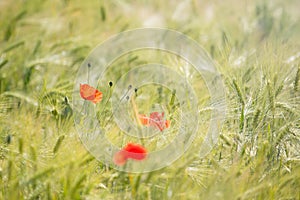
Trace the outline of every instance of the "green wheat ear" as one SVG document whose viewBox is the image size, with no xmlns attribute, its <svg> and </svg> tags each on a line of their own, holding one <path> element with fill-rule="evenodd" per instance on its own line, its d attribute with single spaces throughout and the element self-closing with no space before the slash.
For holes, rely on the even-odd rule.
<svg viewBox="0 0 300 200">
<path fill-rule="evenodd" d="M 57 153 L 65 137 L 66 136 L 62 135 L 60 136 L 59 136 L 57 140 L 53 149 L 53 152 L 54 154 Z"/>
<path fill-rule="evenodd" d="M 236 79 L 235 78 L 232 82 L 235 90 L 238 96 L 240 102 L 243 106 L 245 103 L 244 98 L 241 91 L 240 87 L 237 83 Z"/>
<path fill-rule="evenodd" d="M 21 41 L 17 42 L 13 44 L 12 44 L 4 49 L 2 52 L 3 53 L 7 53 L 11 51 L 24 45 L 25 43 L 25 41 Z"/>
</svg>

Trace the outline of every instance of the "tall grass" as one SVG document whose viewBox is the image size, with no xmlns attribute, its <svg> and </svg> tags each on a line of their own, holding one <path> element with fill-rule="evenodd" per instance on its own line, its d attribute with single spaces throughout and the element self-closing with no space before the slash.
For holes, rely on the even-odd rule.
<svg viewBox="0 0 300 200">
<path fill-rule="evenodd" d="M 105 1 L 53 1 L 8 1 L 0 1 L 0 192 L 0 199 L 300 199 L 300 97 L 299 80 L 300 73 L 299 40 L 300 32 L 298 7 L 300 3 L 296 0 L 280 1 L 176 1 L 168 2 L 155 0 L 134 2 L 121 0 Z M 226 88 L 228 112 L 218 143 L 206 158 L 198 158 L 197 140 L 183 156 L 172 165 L 154 172 L 142 174 L 130 174 L 114 170 L 94 159 L 81 144 L 73 125 L 71 96 L 77 69 L 90 50 L 113 34 L 125 30 L 145 26 L 156 26 L 172 28 L 185 33 L 200 43 L 209 51 L 222 75 Z M 142 62 L 139 57 L 133 62 Z M 203 118 L 209 118 L 209 111 Z M 206 132 L 205 126 L 200 131 Z"/>
</svg>

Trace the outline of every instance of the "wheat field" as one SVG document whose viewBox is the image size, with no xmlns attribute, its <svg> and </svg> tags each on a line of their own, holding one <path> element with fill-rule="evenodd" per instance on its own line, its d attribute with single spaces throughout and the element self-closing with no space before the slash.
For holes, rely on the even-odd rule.
<svg viewBox="0 0 300 200">
<path fill-rule="evenodd" d="M 211 0 L 172 0 L 168 1 L 96 0 L 86 1 L 72 0 L 0 0 L 0 199 L 6 200 L 21 199 L 197 199 L 261 199 L 300 200 L 300 17 L 298 0 L 229 1 Z M 72 95 L 77 72 L 83 61 L 96 46 L 113 35 L 123 31 L 145 27 L 158 27 L 172 29 L 183 33 L 203 46 L 213 60 L 222 77 L 226 92 L 227 114 L 217 143 L 207 156 L 199 157 L 197 151 L 197 141 L 195 141 L 183 156 L 171 165 L 149 173 L 128 173 L 116 170 L 94 158 L 84 147 L 74 126 Z M 143 62 L 148 56 L 147 52 L 138 52 L 138 57 L 133 63 Z M 202 120 L 209 120 L 209 112 L 204 112 Z M 114 71 L 114 75 L 121 76 L 121 71 Z M 207 127 L 203 126 L 199 130 L 205 132 Z"/>
</svg>

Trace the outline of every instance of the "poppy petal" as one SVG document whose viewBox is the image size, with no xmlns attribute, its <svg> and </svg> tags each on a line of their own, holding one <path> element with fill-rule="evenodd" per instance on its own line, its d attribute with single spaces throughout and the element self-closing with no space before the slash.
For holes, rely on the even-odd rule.
<svg viewBox="0 0 300 200">
<path fill-rule="evenodd" d="M 83 99 L 88 100 L 96 104 L 97 103 L 101 101 L 102 99 L 103 94 L 99 91 L 91 86 L 87 84 L 80 84 L 80 94 Z"/>
<path fill-rule="evenodd" d="M 163 118 L 164 116 L 164 112 L 161 113 L 157 112 L 152 112 L 150 115 L 150 125 L 151 125 L 157 128 L 161 131 L 165 128 L 165 126 Z"/>
<path fill-rule="evenodd" d="M 170 120 L 166 120 L 165 123 L 165 127 L 168 128 L 170 127 L 170 122 L 171 124 Z"/>
<path fill-rule="evenodd" d="M 146 158 L 147 153 L 146 149 L 142 146 L 138 144 L 128 143 L 126 147 L 124 148 L 124 152 L 125 150 L 127 154 L 126 157 L 137 160 L 142 160 Z"/>
<path fill-rule="evenodd" d="M 149 118 L 144 114 L 139 114 L 139 116 L 138 116 L 140 121 L 142 125 L 149 125 Z"/>
<path fill-rule="evenodd" d="M 148 117 L 144 114 L 139 114 L 139 118 L 143 126 L 144 125 L 149 125 L 153 127 L 157 128 L 161 131 L 162 131 L 166 128 L 169 128 L 170 126 L 170 121 L 168 120 L 164 120 L 164 112 L 161 113 L 157 112 L 152 112 L 151 114 L 150 112 L 150 117 Z"/>
<path fill-rule="evenodd" d="M 116 153 L 113 158 L 113 162 L 117 165 L 121 166 L 125 164 L 127 160 L 126 155 L 125 157 L 124 151 L 120 151 Z"/>
<path fill-rule="evenodd" d="M 102 96 L 103 96 L 101 92 L 97 90 L 95 92 L 95 96 L 93 100 L 91 101 L 96 104 L 97 103 L 101 101 L 102 100 Z"/>
<path fill-rule="evenodd" d="M 116 153 L 113 158 L 113 162 L 117 165 L 121 166 L 125 164 L 126 163 L 128 159 L 138 160 L 142 160 L 146 158 L 147 154 L 147 150 L 142 146 L 138 144 L 130 143 L 128 143 L 124 148 Z"/>
</svg>

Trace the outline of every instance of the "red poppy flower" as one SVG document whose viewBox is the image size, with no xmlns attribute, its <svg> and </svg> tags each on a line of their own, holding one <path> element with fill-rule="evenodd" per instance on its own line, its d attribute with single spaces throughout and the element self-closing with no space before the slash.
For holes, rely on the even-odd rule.
<svg viewBox="0 0 300 200">
<path fill-rule="evenodd" d="M 142 146 L 138 144 L 130 143 L 128 143 L 123 149 L 117 152 L 114 156 L 113 160 L 115 164 L 121 166 L 125 164 L 128 159 L 138 160 L 142 160 L 146 158 L 147 154 L 147 150 Z"/>
<path fill-rule="evenodd" d="M 150 117 L 147 117 L 147 116 L 143 114 L 139 114 L 139 118 L 142 124 L 143 125 L 155 127 L 162 131 L 166 128 L 169 128 L 170 126 L 170 121 L 168 120 L 164 120 L 164 112 L 161 113 L 157 112 L 152 112 L 151 114 L 150 112 Z"/>
<path fill-rule="evenodd" d="M 102 92 L 98 91 L 98 90 L 87 84 L 80 84 L 80 94 L 83 99 L 88 100 L 96 104 L 97 103 L 101 101 L 102 100 L 102 96 L 103 96 Z"/>
</svg>

